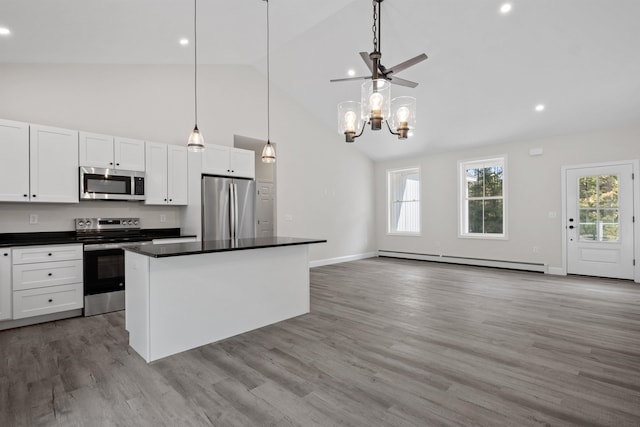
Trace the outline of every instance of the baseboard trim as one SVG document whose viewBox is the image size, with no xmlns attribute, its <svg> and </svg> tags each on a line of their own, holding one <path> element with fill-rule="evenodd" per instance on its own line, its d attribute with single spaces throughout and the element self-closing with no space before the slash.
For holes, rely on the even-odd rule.
<svg viewBox="0 0 640 427">
<path fill-rule="evenodd" d="M 40 323 L 48 322 L 70 318 L 75 317 L 82 316 L 82 309 L 75 309 L 72 310 L 61 312 L 38 316 L 14 320 L 0 321 L 0 330 L 5 330 L 7 329 L 28 326 Z"/>
<path fill-rule="evenodd" d="M 318 260 L 310 261 L 309 266 L 310 268 L 346 262 L 359 260 L 378 256 L 378 252 L 368 252 L 366 253 L 358 254 L 340 257 Z"/>
<path fill-rule="evenodd" d="M 486 259 L 440 255 L 414 253 L 393 251 L 379 250 L 377 255 L 384 257 L 400 258 L 418 260 L 439 262 L 455 264 L 511 269 L 536 272 L 548 273 L 546 264 Z"/>
<path fill-rule="evenodd" d="M 566 276 L 567 274 L 562 267 L 548 267 L 548 271 L 547 274 L 553 275 L 557 275 Z"/>
</svg>

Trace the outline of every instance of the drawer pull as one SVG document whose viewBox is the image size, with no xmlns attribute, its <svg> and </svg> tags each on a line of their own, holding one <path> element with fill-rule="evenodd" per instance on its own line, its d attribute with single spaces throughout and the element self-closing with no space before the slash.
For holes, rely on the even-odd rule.
<svg viewBox="0 0 640 427">
<path fill-rule="evenodd" d="M 8 256 L 8 253 L 5 253 L 2 255 L 7 256 Z"/>
<path fill-rule="evenodd" d="M 48 302 L 51 303 L 53 302 L 53 299 L 48 299 Z"/>
<path fill-rule="evenodd" d="M 52 253 L 48 253 L 48 256 L 52 256 Z"/>
<path fill-rule="evenodd" d="M 48 273 L 48 276 L 52 276 L 52 273 Z"/>
</svg>

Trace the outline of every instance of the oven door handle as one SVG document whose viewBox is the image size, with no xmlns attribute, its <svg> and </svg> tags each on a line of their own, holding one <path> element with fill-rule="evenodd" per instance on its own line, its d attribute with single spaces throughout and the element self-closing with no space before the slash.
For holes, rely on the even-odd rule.
<svg viewBox="0 0 640 427">
<path fill-rule="evenodd" d="M 130 247 L 144 245 L 152 244 L 152 241 L 141 241 L 139 242 L 130 242 L 114 243 L 92 244 L 84 245 L 84 251 L 87 252 L 103 250 L 116 249 L 121 249 L 126 247 Z"/>
</svg>

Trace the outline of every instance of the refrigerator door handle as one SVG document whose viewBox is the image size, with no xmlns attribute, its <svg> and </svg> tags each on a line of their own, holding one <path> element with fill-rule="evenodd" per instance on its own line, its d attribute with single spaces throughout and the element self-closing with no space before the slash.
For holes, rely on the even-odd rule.
<svg viewBox="0 0 640 427">
<path fill-rule="evenodd" d="M 229 183 L 229 198 L 230 198 L 229 202 L 230 213 L 229 217 L 230 223 L 230 239 L 235 239 L 236 226 L 235 222 L 236 216 L 236 206 L 235 202 L 234 185 L 233 183 Z"/>
<path fill-rule="evenodd" d="M 238 230 L 239 226 L 238 211 L 237 189 L 237 186 L 234 182 L 232 185 L 233 186 L 234 202 L 234 217 L 235 215 L 234 222 L 234 239 L 238 239 Z"/>
</svg>

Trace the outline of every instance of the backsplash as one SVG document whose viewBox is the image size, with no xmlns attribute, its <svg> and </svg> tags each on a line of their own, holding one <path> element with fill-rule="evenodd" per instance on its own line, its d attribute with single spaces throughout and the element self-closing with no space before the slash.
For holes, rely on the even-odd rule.
<svg viewBox="0 0 640 427">
<path fill-rule="evenodd" d="M 83 201 L 77 204 L 22 203 L 0 203 L 0 233 L 29 232 L 58 231 L 71 231 L 75 229 L 74 219 L 84 217 L 141 217 L 141 228 L 176 228 L 181 227 L 181 208 L 177 206 L 147 206 L 140 202 Z M 30 223 L 32 216 L 37 216 L 37 224 Z"/>
</svg>

